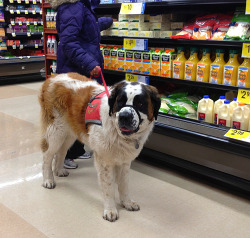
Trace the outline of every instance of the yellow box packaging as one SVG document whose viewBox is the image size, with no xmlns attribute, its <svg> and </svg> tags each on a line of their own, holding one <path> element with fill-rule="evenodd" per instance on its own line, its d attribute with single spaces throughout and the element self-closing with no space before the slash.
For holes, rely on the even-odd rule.
<svg viewBox="0 0 250 238">
<path fill-rule="evenodd" d="M 150 30 L 153 31 L 158 31 L 163 30 L 161 31 L 166 31 L 170 30 L 170 22 L 168 23 L 150 23 Z"/>
<path fill-rule="evenodd" d="M 119 22 L 118 26 L 119 30 L 128 30 L 128 22 Z"/>
<path fill-rule="evenodd" d="M 119 22 L 117 20 L 115 23 L 114 21 L 110 28 L 113 29 L 119 29 Z"/>
<path fill-rule="evenodd" d="M 168 14 L 163 14 L 161 15 L 150 15 L 149 21 L 152 22 L 159 23 L 163 22 L 170 21 L 170 15 Z"/>
<path fill-rule="evenodd" d="M 160 38 L 171 38 L 169 37 L 175 35 L 180 31 L 160 31 Z"/>
<path fill-rule="evenodd" d="M 126 58 L 125 59 L 125 71 L 128 72 L 132 73 L 133 71 L 133 66 L 134 62 L 133 57 L 133 51 L 125 51 Z"/>
<path fill-rule="evenodd" d="M 121 22 L 128 22 L 128 15 L 124 14 L 119 14 L 118 17 L 118 21 Z"/>
<path fill-rule="evenodd" d="M 152 51 L 151 62 L 151 67 L 150 74 L 156 76 L 160 76 L 161 72 L 161 51 L 158 49 L 154 50 L 156 51 Z"/>
<path fill-rule="evenodd" d="M 142 52 L 142 73 L 148 75 L 150 74 L 151 66 L 151 52 L 147 51 L 149 52 Z"/>
<path fill-rule="evenodd" d="M 134 70 L 133 68 L 134 73 L 142 73 L 142 57 L 143 53 L 140 51 L 136 52 L 134 52 L 134 57 L 133 55 L 134 59 Z"/>
<path fill-rule="evenodd" d="M 171 30 L 181 30 L 184 26 L 184 22 L 171 22 L 170 25 Z"/>
<path fill-rule="evenodd" d="M 153 32 L 151 31 L 139 31 L 138 33 L 138 37 L 144 37 L 153 38 Z"/>
<path fill-rule="evenodd" d="M 128 36 L 128 30 L 119 30 L 118 32 L 118 36 Z"/>
<path fill-rule="evenodd" d="M 138 31 L 128 31 L 128 36 L 131 37 L 138 37 Z"/>
<path fill-rule="evenodd" d="M 104 53 L 104 69 L 110 69 L 111 67 L 111 47 L 109 46 L 107 47 L 105 47 L 103 51 Z"/>
<path fill-rule="evenodd" d="M 134 14 L 132 15 L 128 15 L 128 21 L 131 22 L 144 22 L 144 15 L 142 14 L 143 15 L 138 15 Z"/>
<path fill-rule="evenodd" d="M 126 58 L 125 54 L 125 50 L 123 49 L 118 49 L 118 71 L 123 71 L 124 73 L 125 69 L 125 56 Z"/>
</svg>

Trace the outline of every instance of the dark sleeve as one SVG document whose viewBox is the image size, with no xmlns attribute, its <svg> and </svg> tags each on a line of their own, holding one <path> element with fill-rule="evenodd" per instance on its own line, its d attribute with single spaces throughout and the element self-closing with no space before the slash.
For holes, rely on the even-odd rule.
<svg viewBox="0 0 250 238">
<path fill-rule="evenodd" d="M 95 66 L 99 65 L 97 61 L 85 50 L 81 47 L 80 42 L 80 34 L 83 23 L 84 25 L 83 5 L 78 2 L 73 4 L 67 4 L 60 12 L 60 24 L 59 29 L 60 44 L 62 44 L 62 47 L 65 54 L 73 63 L 75 65 L 82 69 L 85 73 L 89 74 Z"/>
<path fill-rule="evenodd" d="M 102 31 L 108 29 L 113 23 L 113 19 L 110 17 L 100 17 L 99 19 L 98 17 L 99 28 L 100 26 L 100 31 Z"/>
</svg>

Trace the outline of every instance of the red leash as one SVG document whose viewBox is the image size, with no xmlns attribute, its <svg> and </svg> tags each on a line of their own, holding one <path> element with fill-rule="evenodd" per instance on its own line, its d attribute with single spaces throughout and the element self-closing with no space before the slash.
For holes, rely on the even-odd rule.
<svg viewBox="0 0 250 238">
<path fill-rule="evenodd" d="M 99 77 L 101 74 L 102 81 L 105 88 L 105 91 L 108 97 L 110 96 L 106 83 L 102 72 L 101 68 L 100 68 L 97 76 L 95 77 Z M 92 76 L 89 77 L 92 79 Z"/>
</svg>

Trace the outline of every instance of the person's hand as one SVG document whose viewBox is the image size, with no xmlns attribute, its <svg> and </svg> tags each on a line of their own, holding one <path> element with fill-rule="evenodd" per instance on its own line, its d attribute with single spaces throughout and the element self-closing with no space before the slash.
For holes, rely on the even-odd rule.
<svg viewBox="0 0 250 238">
<path fill-rule="evenodd" d="M 98 77 L 100 74 L 101 70 L 100 66 L 95 66 L 95 68 L 90 72 L 90 76 Z"/>
</svg>

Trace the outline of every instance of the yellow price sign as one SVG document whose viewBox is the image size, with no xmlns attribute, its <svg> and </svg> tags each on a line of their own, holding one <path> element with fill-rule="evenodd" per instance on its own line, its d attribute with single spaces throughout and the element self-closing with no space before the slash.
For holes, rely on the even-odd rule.
<svg viewBox="0 0 250 238">
<path fill-rule="evenodd" d="M 21 1 L 22 0 L 17 0 L 17 4 L 18 2 L 20 5 Z"/>
<path fill-rule="evenodd" d="M 136 39 L 132 39 L 126 38 L 128 39 L 124 38 L 124 48 L 127 49 L 133 49 L 135 47 L 136 43 Z"/>
<path fill-rule="evenodd" d="M 246 0 L 246 9 L 245 13 L 248 14 L 250 14 L 250 1 L 248 0 Z"/>
<path fill-rule="evenodd" d="M 18 13 L 16 14 L 20 14 L 20 10 L 15 11 Z"/>
<path fill-rule="evenodd" d="M 38 48 L 38 44 L 35 44 L 35 48 Z"/>
<path fill-rule="evenodd" d="M 250 44 L 247 43 L 243 43 L 242 48 L 242 57 L 245 58 L 250 58 Z"/>
<path fill-rule="evenodd" d="M 23 22 L 19 21 L 19 25 L 22 25 L 22 23 Z"/>
<path fill-rule="evenodd" d="M 235 129 L 231 129 L 224 135 L 227 137 L 238 140 L 243 140 L 247 139 L 250 135 L 250 133 L 248 132 Z"/>
<path fill-rule="evenodd" d="M 11 36 L 16 37 L 16 34 L 14 33 L 11 34 L 13 35 Z"/>
<path fill-rule="evenodd" d="M 34 22 L 34 25 L 37 25 L 37 22 Z"/>
<path fill-rule="evenodd" d="M 137 75 L 131 74 L 126 74 L 126 81 L 131 82 L 137 82 Z"/>
<path fill-rule="evenodd" d="M 16 45 L 12 45 L 12 48 L 15 49 L 16 49 Z"/>
<path fill-rule="evenodd" d="M 25 10 L 25 14 L 28 14 L 28 10 Z"/>
<path fill-rule="evenodd" d="M 20 49 L 23 49 L 24 48 L 23 45 L 20 45 Z"/>
<path fill-rule="evenodd" d="M 10 3 L 13 3 L 13 0 L 9 0 Z"/>
<path fill-rule="evenodd" d="M 25 3 L 28 4 L 29 4 L 29 0 L 25 0 Z"/>
<path fill-rule="evenodd" d="M 11 12 L 9 13 L 14 14 L 14 11 L 12 10 L 9 11 Z"/>
<path fill-rule="evenodd" d="M 121 7 L 120 14 L 129 14 L 133 9 L 133 3 L 122 3 Z"/>
<path fill-rule="evenodd" d="M 245 103 L 250 103 L 250 90 L 240 89 L 238 89 L 237 101 Z"/>
</svg>

